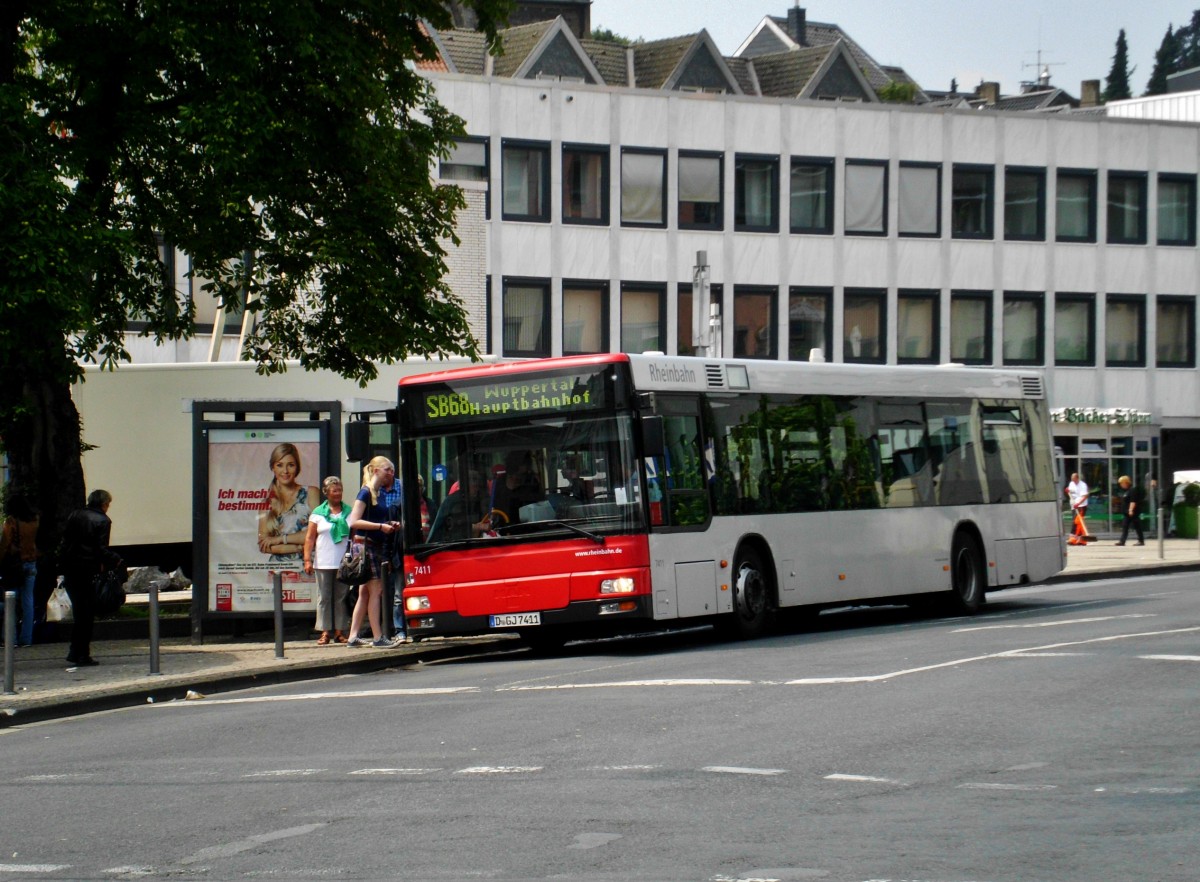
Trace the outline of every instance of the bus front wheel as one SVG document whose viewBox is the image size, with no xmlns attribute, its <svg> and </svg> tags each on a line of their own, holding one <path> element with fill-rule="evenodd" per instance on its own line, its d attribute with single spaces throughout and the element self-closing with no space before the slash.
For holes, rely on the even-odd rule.
<svg viewBox="0 0 1200 882">
<path fill-rule="evenodd" d="M 952 544 L 951 559 L 951 590 L 948 594 L 948 611 L 958 614 L 975 614 L 983 604 L 986 581 L 986 572 L 984 558 L 978 542 L 971 534 L 961 530 L 956 533 Z"/>
<path fill-rule="evenodd" d="M 758 637 L 766 631 L 774 615 L 774 602 L 770 578 L 758 553 L 751 548 L 740 551 L 734 567 L 734 610 L 726 628 L 732 636 L 743 639 Z"/>
</svg>

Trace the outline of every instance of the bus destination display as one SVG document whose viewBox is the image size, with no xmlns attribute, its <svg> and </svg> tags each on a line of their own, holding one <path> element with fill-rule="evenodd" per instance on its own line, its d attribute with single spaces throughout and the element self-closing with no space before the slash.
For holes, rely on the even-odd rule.
<svg viewBox="0 0 1200 882">
<path fill-rule="evenodd" d="M 477 380 L 435 385 L 420 389 L 417 410 L 418 422 L 431 426 L 491 417 L 538 416 L 554 413 L 562 414 L 602 410 L 606 405 L 604 368 L 587 372 L 538 376 L 527 375 L 519 378 L 481 381 Z"/>
</svg>

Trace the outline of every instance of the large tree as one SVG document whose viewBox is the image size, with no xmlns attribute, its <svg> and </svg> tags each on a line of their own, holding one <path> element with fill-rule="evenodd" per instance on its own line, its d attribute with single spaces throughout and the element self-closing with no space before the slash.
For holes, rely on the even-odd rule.
<svg viewBox="0 0 1200 882">
<path fill-rule="evenodd" d="M 1180 40 L 1172 26 L 1168 24 L 1168 28 L 1155 55 L 1155 62 L 1144 94 L 1148 96 L 1167 93 L 1167 77 L 1176 71 L 1175 65 L 1177 55 L 1179 51 Z"/>
<path fill-rule="evenodd" d="M 441 107 L 412 62 L 436 54 L 422 22 L 451 27 L 450 11 L 441 0 L 7 0 L 0 8 L 0 365 L 0 435 L 14 486 L 35 494 L 43 515 L 42 547 L 51 551 L 66 513 L 84 501 L 81 425 L 69 391 L 88 361 L 110 366 L 126 359 L 125 332 L 134 320 L 158 341 L 193 334 L 195 305 L 174 288 L 162 243 L 179 247 L 222 305 L 254 313 L 248 352 L 264 372 L 281 371 L 288 359 L 364 382 L 383 364 L 414 355 L 476 353 L 462 303 L 445 284 L 444 241 L 453 240 L 453 217 L 462 193 L 432 184 L 429 165 L 461 131 L 461 121 Z M 462 0 L 492 42 L 512 0 Z"/>
<path fill-rule="evenodd" d="M 1130 80 L 1132 73 L 1128 63 L 1128 48 L 1124 29 L 1120 29 L 1116 44 L 1111 68 L 1101 97 L 1104 102 L 1126 99 L 1131 97 Z"/>
</svg>

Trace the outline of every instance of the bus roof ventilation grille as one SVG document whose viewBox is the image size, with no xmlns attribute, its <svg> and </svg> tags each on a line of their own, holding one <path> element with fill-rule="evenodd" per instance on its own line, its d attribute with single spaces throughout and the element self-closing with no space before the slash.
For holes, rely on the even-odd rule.
<svg viewBox="0 0 1200 882">
<path fill-rule="evenodd" d="M 1044 398 L 1044 390 L 1042 378 L 1038 376 L 1022 376 L 1021 379 L 1022 390 L 1025 397 L 1030 398 Z"/>
<path fill-rule="evenodd" d="M 707 387 L 719 389 L 725 388 L 725 380 L 722 366 L 718 364 L 706 364 Z"/>
</svg>

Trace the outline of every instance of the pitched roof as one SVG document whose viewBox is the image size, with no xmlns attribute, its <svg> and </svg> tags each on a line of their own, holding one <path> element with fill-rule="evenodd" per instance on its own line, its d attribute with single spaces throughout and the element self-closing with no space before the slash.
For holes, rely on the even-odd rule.
<svg viewBox="0 0 1200 882">
<path fill-rule="evenodd" d="M 878 63 L 837 24 L 807 21 L 805 33 L 807 46 L 812 47 L 831 44 L 841 40 L 846 43 L 852 57 L 873 89 L 877 90 L 888 83 L 890 79 Z M 787 34 L 787 17 L 769 16 L 786 36 Z M 799 45 L 788 37 L 794 47 Z"/>
<path fill-rule="evenodd" d="M 497 76 L 512 77 L 527 59 L 554 23 L 554 19 L 506 29 L 499 32 L 500 42 L 503 54 L 495 58 L 493 72 Z"/>
<path fill-rule="evenodd" d="M 771 97 L 794 98 L 801 94 L 835 48 L 827 45 L 797 49 L 755 57 L 751 61 L 758 80 L 761 95 Z"/>
<path fill-rule="evenodd" d="M 633 47 L 634 53 L 635 85 L 642 88 L 661 89 L 675 71 L 697 38 L 696 34 L 638 44 Z"/>
<path fill-rule="evenodd" d="M 605 84 L 612 86 L 629 86 L 628 79 L 627 51 L 626 46 L 608 41 L 586 39 L 578 41 L 600 74 Z"/>
<path fill-rule="evenodd" d="M 736 80 L 743 93 L 747 95 L 761 95 L 757 81 L 756 72 L 752 70 L 750 59 L 735 57 L 727 57 L 723 59 Z"/>
<path fill-rule="evenodd" d="M 457 72 L 470 75 L 483 75 L 485 71 L 485 60 L 487 56 L 487 46 L 485 34 L 473 30 L 459 29 L 446 29 L 437 31 L 439 41 L 444 50 L 450 57 L 450 61 Z"/>
<path fill-rule="evenodd" d="M 991 105 L 976 101 L 970 102 L 979 109 L 993 111 L 1031 111 L 1054 112 L 1078 107 L 1079 101 L 1058 87 L 1008 96 L 1001 97 L 996 103 Z"/>
</svg>

